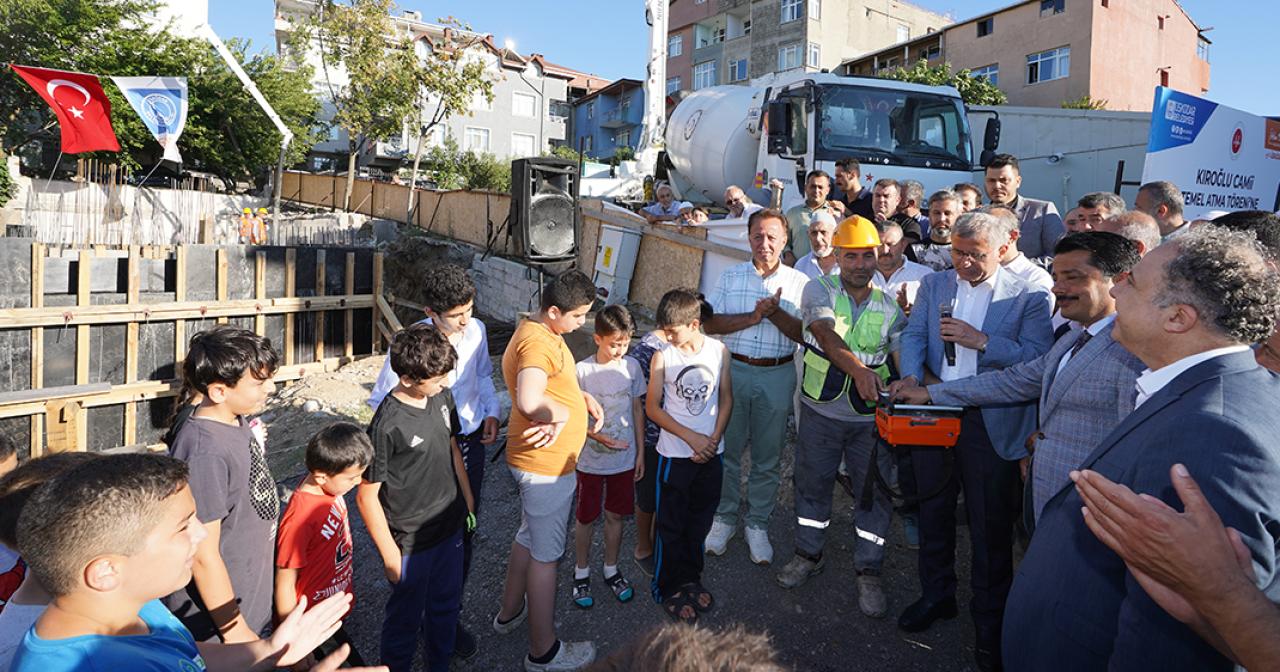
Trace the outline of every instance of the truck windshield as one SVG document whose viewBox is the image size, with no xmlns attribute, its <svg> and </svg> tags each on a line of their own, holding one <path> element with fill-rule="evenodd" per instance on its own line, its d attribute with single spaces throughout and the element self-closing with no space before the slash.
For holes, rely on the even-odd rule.
<svg viewBox="0 0 1280 672">
<path fill-rule="evenodd" d="M 837 160 L 850 156 L 873 163 L 944 169 L 971 169 L 972 156 L 966 118 L 960 99 L 933 94 L 858 86 L 829 84 L 819 86 L 817 106 L 816 155 L 817 160 Z"/>
</svg>

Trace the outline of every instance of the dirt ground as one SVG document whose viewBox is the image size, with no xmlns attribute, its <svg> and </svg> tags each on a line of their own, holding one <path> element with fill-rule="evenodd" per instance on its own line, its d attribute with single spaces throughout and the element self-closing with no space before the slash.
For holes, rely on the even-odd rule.
<svg viewBox="0 0 1280 672">
<path fill-rule="evenodd" d="M 896 615 L 919 596 L 915 552 L 906 548 L 899 519 L 894 516 L 883 573 L 891 613 L 884 619 L 872 620 L 859 613 L 852 564 L 854 502 L 837 486 L 834 490 L 835 513 L 827 537 L 827 570 L 797 590 L 786 591 L 775 584 L 775 572 L 790 558 L 794 524 L 790 483 L 792 450 L 789 445 L 783 460 L 783 483 L 770 528 L 776 563 L 770 568 L 750 564 L 741 532 L 731 541 L 725 557 L 708 557 L 703 580 L 719 600 L 715 610 L 699 622 L 713 628 L 738 623 L 769 633 L 782 661 L 800 671 L 875 670 L 951 671 L 972 669 L 972 623 L 967 614 L 922 633 L 909 635 L 896 629 Z M 472 660 L 453 662 L 452 669 L 462 671 L 521 670 L 527 642 L 524 629 L 502 637 L 490 627 L 502 589 L 506 559 L 520 516 L 516 489 L 502 458 L 487 464 L 473 566 L 466 586 L 461 621 L 478 639 L 480 651 Z M 342 419 L 366 425 L 373 415 L 364 403 L 385 358 L 374 355 L 334 372 L 310 376 L 280 389 L 263 415 L 269 431 L 268 458 L 280 483 L 292 486 L 303 473 L 302 452 L 308 437 L 326 423 Z M 597 598 L 595 608 L 584 611 L 572 606 L 568 590 L 572 577 L 573 528 L 570 524 L 568 550 L 561 564 L 556 618 L 558 635 L 567 640 L 594 639 L 601 655 L 621 647 L 632 638 L 667 619 L 649 597 L 645 577 L 631 561 L 635 526 L 626 526 L 620 569 L 637 587 L 635 598 L 625 605 L 609 598 L 599 577 L 603 544 L 597 531 L 591 558 Z M 377 661 L 379 636 L 388 587 L 376 553 L 352 498 L 348 496 L 356 547 L 356 607 L 346 625 L 367 661 Z M 958 529 L 960 604 L 968 603 L 968 542 L 965 528 Z M 502 397 L 506 398 L 498 359 L 494 357 L 495 378 Z M 578 353 L 590 342 L 580 338 L 570 343 Z M 318 401 L 318 409 L 303 409 L 308 400 Z M 490 345 L 499 356 L 501 341 Z M 501 327 L 490 324 L 491 335 Z"/>
</svg>

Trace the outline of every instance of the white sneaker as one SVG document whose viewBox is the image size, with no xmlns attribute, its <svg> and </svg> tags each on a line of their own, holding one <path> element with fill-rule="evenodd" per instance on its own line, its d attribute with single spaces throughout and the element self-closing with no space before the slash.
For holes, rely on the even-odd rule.
<svg viewBox="0 0 1280 672">
<path fill-rule="evenodd" d="M 569 642 L 561 641 L 559 650 L 554 658 L 546 663 L 534 663 L 527 654 L 524 658 L 524 667 L 527 672 L 570 672 L 578 670 L 593 662 L 596 656 L 596 648 L 593 642 Z"/>
<path fill-rule="evenodd" d="M 502 622 L 498 619 L 502 609 L 493 618 L 492 626 L 496 633 L 505 635 L 516 630 L 526 620 L 528 613 L 528 606 L 526 600 L 522 605 L 520 612 L 510 620 L 506 622 Z"/>
<path fill-rule="evenodd" d="M 720 556 L 725 553 L 728 541 L 736 534 L 736 527 L 732 525 L 726 524 L 717 519 L 713 521 L 713 524 L 705 540 L 705 550 L 707 554 Z"/>
<path fill-rule="evenodd" d="M 767 565 L 771 563 L 773 555 L 773 550 L 766 530 L 749 527 L 746 527 L 744 531 L 749 550 L 749 557 L 753 563 L 761 565 Z"/>
</svg>

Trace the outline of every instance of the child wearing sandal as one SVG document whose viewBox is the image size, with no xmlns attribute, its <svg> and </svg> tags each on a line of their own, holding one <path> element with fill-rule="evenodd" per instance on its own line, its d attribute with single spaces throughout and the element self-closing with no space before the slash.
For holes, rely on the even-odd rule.
<svg viewBox="0 0 1280 672">
<path fill-rule="evenodd" d="M 575 365 L 580 388 L 597 399 L 604 411 L 604 423 L 599 431 L 588 431 L 588 438 L 577 462 L 578 494 L 575 535 L 576 566 L 573 588 L 573 603 L 586 610 L 595 604 L 591 592 L 589 557 L 594 523 L 604 508 L 604 581 L 621 603 L 633 598 L 633 589 L 617 568 L 624 518 L 633 514 L 634 505 L 634 482 L 642 476 L 645 466 L 642 452 L 644 424 L 644 415 L 640 399 L 645 391 L 645 378 L 638 362 L 626 355 L 634 328 L 631 316 L 623 306 L 611 305 L 596 314 L 594 339 L 598 352 Z"/>
<path fill-rule="evenodd" d="M 691 624 L 714 606 L 714 598 L 701 582 L 704 540 L 711 527 L 721 492 L 723 436 L 733 405 L 728 352 L 721 342 L 705 337 L 700 325 L 710 318 L 710 306 L 691 290 L 676 289 L 664 294 L 657 309 L 657 323 L 667 336 L 668 344 L 653 355 L 646 404 L 647 415 L 662 429 L 656 446 L 659 457 L 656 475 L 657 504 L 655 570 L 652 585 L 653 596 L 672 619 Z"/>
</svg>

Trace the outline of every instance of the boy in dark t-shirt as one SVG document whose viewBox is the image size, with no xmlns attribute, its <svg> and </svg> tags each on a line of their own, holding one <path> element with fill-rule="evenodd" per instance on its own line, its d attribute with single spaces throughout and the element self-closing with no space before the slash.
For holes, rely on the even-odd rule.
<svg viewBox="0 0 1280 672">
<path fill-rule="evenodd" d="M 193 336 L 184 363 L 184 381 L 202 395 L 202 400 L 175 438 L 169 454 L 188 464 L 190 489 L 197 505 L 197 515 L 209 535 L 198 545 L 189 585 L 166 598 L 166 604 L 200 642 L 219 637 L 228 644 L 255 640 L 271 622 L 275 530 L 279 509 L 275 482 L 267 466 L 263 448 L 251 429 L 247 417 L 258 412 L 274 389 L 273 377 L 279 360 L 268 339 L 233 326 L 218 326 Z"/>
<path fill-rule="evenodd" d="M 381 661 L 394 672 L 411 670 L 419 631 L 427 638 L 427 670 L 446 672 L 454 649 L 457 619 L 461 601 L 464 528 L 474 525 L 473 502 L 460 450 L 453 438 L 460 431 L 453 398 L 444 385 L 456 362 L 456 354 L 446 337 L 433 326 L 419 323 L 395 335 L 389 354 L 393 370 L 401 382 L 381 403 L 368 429 L 374 456 L 357 491 L 357 505 L 381 557 L 391 586 L 381 638 Z"/>
</svg>

